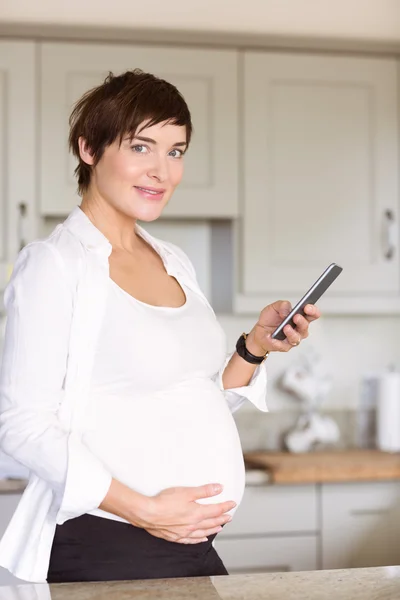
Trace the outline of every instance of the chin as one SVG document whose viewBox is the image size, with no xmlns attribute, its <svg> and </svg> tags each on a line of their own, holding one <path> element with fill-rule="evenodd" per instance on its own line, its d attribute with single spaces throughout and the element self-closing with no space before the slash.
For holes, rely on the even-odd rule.
<svg viewBox="0 0 400 600">
<path fill-rule="evenodd" d="M 166 205 L 161 206 L 156 206 L 143 208 L 140 210 L 135 211 L 135 218 L 141 221 L 145 222 L 149 222 L 153 221 L 157 219 L 161 216 Z"/>
</svg>

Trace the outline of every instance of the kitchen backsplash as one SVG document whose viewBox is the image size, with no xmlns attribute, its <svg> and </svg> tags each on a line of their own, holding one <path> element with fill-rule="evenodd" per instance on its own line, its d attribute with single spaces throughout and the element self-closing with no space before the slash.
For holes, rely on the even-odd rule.
<svg viewBox="0 0 400 600">
<path fill-rule="evenodd" d="M 234 416 L 244 452 L 257 451 L 279 451 L 286 450 L 285 439 L 286 433 L 293 428 L 299 415 L 299 411 L 282 409 L 278 411 L 267 413 L 262 413 L 251 410 L 239 410 Z M 356 410 L 325 410 L 323 414 L 332 418 L 338 426 L 340 433 L 340 439 L 334 448 L 354 448 L 359 447 L 357 433 L 357 414 Z M 367 447 L 375 447 L 374 442 Z"/>
<path fill-rule="evenodd" d="M 332 388 L 323 406 L 327 410 L 357 409 L 361 388 L 361 381 L 365 375 L 382 371 L 392 364 L 400 368 L 400 317 L 364 317 L 324 316 L 321 320 L 310 325 L 310 337 L 288 353 L 273 353 L 268 358 L 269 387 L 267 400 L 270 411 L 285 410 L 297 410 L 298 404 L 289 394 L 279 388 L 279 381 L 283 373 L 293 362 L 297 362 L 301 356 L 313 348 L 322 356 L 323 361 L 333 380 Z M 247 331 L 254 325 L 255 317 L 242 317 L 227 315 L 219 315 L 219 319 L 227 335 L 229 348 L 233 348 L 237 338 L 243 331 Z"/>
</svg>

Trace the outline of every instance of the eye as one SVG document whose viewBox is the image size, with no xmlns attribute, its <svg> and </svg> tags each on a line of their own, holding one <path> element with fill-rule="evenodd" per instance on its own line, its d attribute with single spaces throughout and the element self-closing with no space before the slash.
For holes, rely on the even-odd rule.
<svg viewBox="0 0 400 600">
<path fill-rule="evenodd" d="M 182 158 L 184 153 L 182 150 L 175 148 L 168 154 L 170 155 L 174 158 Z M 179 154 L 176 154 L 177 152 Z M 175 154 L 173 154 L 174 152 Z"/>
<path fill-rule="evenodd" d="M 139 144 L 131 146 L 131 149 L 136 153 L 144 153 L 148 150 L 147 146 L 146 146 L 142 144 Z"/>
</svg>

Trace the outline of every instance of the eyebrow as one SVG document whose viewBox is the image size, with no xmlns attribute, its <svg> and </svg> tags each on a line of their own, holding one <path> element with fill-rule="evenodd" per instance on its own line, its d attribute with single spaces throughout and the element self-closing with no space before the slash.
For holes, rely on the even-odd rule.
<svg viewBox="0 0 400 600">
<path fill-rule="evenodd" d="M 154 140 L 143 136 L 135 136 L 131 139 L 137 139 L 135 140 L 143 141 L 157 145 L 156 144 L 158 143 Z M 174 146 L 187 146 L 187 142 L 178 142 L 174 144 L 172 145 Z"/>
</svg>

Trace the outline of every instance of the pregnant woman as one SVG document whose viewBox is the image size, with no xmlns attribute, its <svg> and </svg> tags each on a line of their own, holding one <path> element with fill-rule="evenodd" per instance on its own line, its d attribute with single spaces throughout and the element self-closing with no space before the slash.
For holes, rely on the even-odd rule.
<svg viewBox="0 0 400 600">
<path fill-rule="evenodd" d="M 196 280 L 192 264 L 180 248 L 149 235 L 136 221 L 151 222 L 159 217 L 182 178 L 184 159 L 192 133 L 191 117 L 185 101 L 173 85 L 136 69 L 115 77 L 111 73 L 102 85 L 86 93 L 76 104 L 70 119 L 70 147 L 78 161 L 76 172 L 82 203 L 45 239 L 32 242 L 20 252 L 4 297 L 8 315 L 0 383 L 0 447 L 31 470 L 27 488 L 0 545 L 0 564 L 23 580 L 57 582 L 114 580 L 227 574 L 211 542 L 222 526 L 231 519 L 244 491 L 244 467 L 239 437 L 231 414 L 247 399 L 264 412 L 266 388 L 265 358 L 270 351 L 287 351 L 308 335 L 309 322 L 319 318 L 318 307 L 307 305 L 306 316 L 296 316 L 296 328 L 285 327 L 285 341 L 271 340 L 271 333 L 289 311 L 291 303 L 280 300 L 264 308 L 253 330 L 238 339 L 236 351 L 226 357 L 226 337 Z"/>
</svg>

